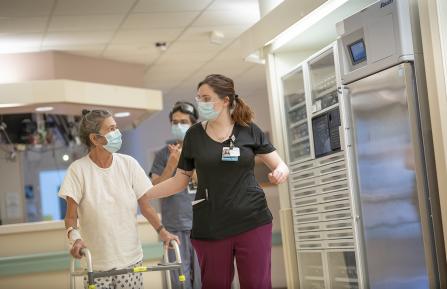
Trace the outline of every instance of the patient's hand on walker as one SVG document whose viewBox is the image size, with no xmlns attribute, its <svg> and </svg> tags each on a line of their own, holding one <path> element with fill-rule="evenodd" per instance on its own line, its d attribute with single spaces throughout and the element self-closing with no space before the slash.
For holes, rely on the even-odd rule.
<svg viewBox="0 0 447 289">
<path fill-rule="evenodd" d="M 170 233 L 165 229 L 163 228 L 160 232 L 159 237 L 160 235 L 160 238 L 163 242 L 165 247 L 169 246 L 169 242 L 172 240 L 175 240 L 180 246 L 180 241 L 178 237 L 178 236 L 175 235 Z"/>
<path fill-rule="evenodd" d="M 82 239 L 77 239 L 79 240 L 76 240 L 72 247 L 70 251 L 70 253 L 73 257 L 77 259 L 81 259 L 82 258 L 81 251 L 84 248 L 86 248 L 86 246 Z"/>
</svg>

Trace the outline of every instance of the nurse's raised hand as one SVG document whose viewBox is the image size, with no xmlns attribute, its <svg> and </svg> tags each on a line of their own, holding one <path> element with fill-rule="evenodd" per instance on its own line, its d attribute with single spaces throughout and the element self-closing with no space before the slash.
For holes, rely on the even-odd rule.
<svg viewBox="0 0 447 289">
<path fill-rule="evenodd" d="M 286 181 L 288 176 L 288 171 L 287 167 L 283 168 L 283 166 L 280 166 L 277 168 L 272 172 L 268 174 L 269 181 L 273 184 L 278 185 L 276 184 L 280 184 Z"/>
<path fill-rule="evenodd" d="M 168 145 L 169 155 L 168 162 L 167 166 L 172 166 L 176 168 L 181 154 L 181 149 L 180 145 L 176 144 L 172 144 L 174 145 Z"/>
</svg>

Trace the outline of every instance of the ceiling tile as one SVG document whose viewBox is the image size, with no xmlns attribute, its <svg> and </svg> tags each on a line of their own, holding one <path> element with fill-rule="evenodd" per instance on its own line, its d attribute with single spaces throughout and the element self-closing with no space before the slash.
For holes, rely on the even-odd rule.
<svg viewBox="0 0 447 289">
<path fill-rule="evenodd" d="M 212 44 L 207 41 L 203 40 L 205 41 L 178 41 L 174 42 L 171 46 L 168 47 L 168 51 L 171 53 L 178 52 L 178 53 L 193 52 L 217 52 L 225 48 L 222 46 Z"/>
<path fill-rule="evenodd" d="M 0 0 L 0 17 L 21 17 L 44 16 L 48 16 L 51 12 L 52 7 L 55 1 L 56 0 L 33 0 L 35 1 L 27 0 Z"/>
<path fill-rule="evenodd" d="M 39 33 L 35 34 L 4 34 L 0 35 L 0 53 L 14 53 L 27 52 L 38 51 L 41 43 L 42 35 Z"/>
<path fill-rule="evenodd" d="M 250 25 L 244 24 L 242 25 L 218 26 L 189 27 L 182 35 L 179 39 L 181 41 L 194 41 L 201 40 L 210 41 L 210 36 L 212 31 L 216 31 L 224 34 L 223 44 L 224 44 L 240 36 L 240 34 L 246 30 Z"/>
<path fill-rule="evenodd" d="M 200 12 L 182 12 L 180 13 L 135 13 L 130 15 L 124 23 L 122 27 L 124 29 L 140 29 L 163 28 L 175 28 L 184 27 L 190 24 Z"/>
<path fill-rule="evenodd" d="M 151 46 L 146 46 L 124 45 L 109 45 L 103 55 L 106 58 L 135 63 L 148 64 L 152 63 L 155 59 L 159 57 L 159 51 Z"/>
<path fill-rule="evenodd" d="M 140 0 L 136 6 L 133 11 L 136 12 L 143 13 L 166 12 L 191 11 L 200 11 L 204 9 L 212 0 L 191 0 L 187 1 L 169 0 Z"/>
<path fill-rule="evenodd" d="M 135 0 L 75 0 L 59 0 L 53 15 L 78 15 L 101 14 L 123 14 L 127 13 L 135 2 Z"/>
<path fill-rule="evenodd" d="M 224 11 L 206 11 L 194 22 L 192 26 L 214 26 L 237 25 L 241 25 L 252 24 L 256 23 L 259 19 L 259 11 L 229 10 Z"/>
<path fill-rule="evenodd" d="M 185 63 L 204 63 L 212 59 L 218 53 L 214 51 L 201 52 L 199 51 L 180 52 L 176 51 L 172 52 L 168 50 L 168 51 L 162 55 L 162 56 L 159 61 L 159 63 L 163 64 L 178 63 L 182 63 L 182 65 Z"/>
<path fill-rule="evenodd" d="M 257 11 L 258 15 L 260 14 L 258 0 L 215 0 L 209 7 L 207 10 L 218 10 L 222 11 L 226 10 L 243 11 Z"/>
<path fill-rule="evenodd" d="M 84 45 L 97 44 L 108 43 L 113 35 L 113 31 L 75 31 L 71 32 L 54 32 L 48 33 L 44 41 L 43 46 L 56 46 L 79 45 Z"/>
<path fill-rule="evenodd" d="M 116 30 L 124 17 L 123 15 L 118 15 L 99 15 L 77 16 L 56 16 L 52 17 L 48 30 L 48 31 L 52 32 L 65 31 L 80 31 L 103 30 Z"/>
<path fill-rule="evenodd" d="M 9 34 L 18 33 L 30 33 L 39 32 L 43 33 L 46 27 L 47 19 L 46 17 L 32 17 L 10 18 L 4 17 L 6 18 L 0 18 L 0 33 L 11 33 Z"/>
<path fill-rule="evenodd" d="M 156 42 L 168 42 L 168 43 L 178 37 L 183 29 L 157 29 L 135 30 L 128 30 L 120 29 L 117 33 L 112 41 L 113 44 L 138 44 L 155 45 Z"/>
</svg>

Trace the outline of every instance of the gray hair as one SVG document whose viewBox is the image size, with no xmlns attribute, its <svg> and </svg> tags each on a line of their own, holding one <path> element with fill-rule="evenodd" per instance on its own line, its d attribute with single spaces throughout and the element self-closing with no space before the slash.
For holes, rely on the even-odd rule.
<svg viewBox="0 0 447 289">
<path fill-rule="evenodd" d="M 82 118 L 80 126 L 79 136 L 82 142 L 90 149 L 93 145 L 89 137 L 91 133 L 98 134 L 104 120 L 112 115 L 110 111 L 104 110 L 88 110 L 84 109 L 82 112 Z"/>
</svg>

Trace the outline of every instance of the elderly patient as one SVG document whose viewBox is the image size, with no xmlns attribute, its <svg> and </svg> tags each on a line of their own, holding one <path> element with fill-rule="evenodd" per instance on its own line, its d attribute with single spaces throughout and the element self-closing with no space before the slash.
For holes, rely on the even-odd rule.
<svg viewBox="0 0 447 289">
<path fill-rule="evenodd" d="M 94 270 L 103 271 L 131 267 L 141 264 L 143 256 L 142 248 L 137 232 L 137 205 L 142 213 L 159 234 L 160 238 L 167 244 L 171 239 L 178 242 L 178 238 L 164 229 L 156 212 L 151 206 L 145 194 L 153 185 L 141 167 L 135 159 L 127 155 L 117 153 L 122 143 L 121 134 L 110 112 L 103 110 L 83 110 L 79 136 L 88 149 L 87 155 L 71 164 L 60 189 L 59 196 L 65 199 L 67 204 L 67 210 L 65 218 L 66 236 L 69 241 L 70 254 L 76 258 L 81 258 L 80 249 L 88 247 L 92 255 Z M 95 279 L 97 288 L 121 288 L 136 289 L 143 288 L 143 281 L 141 273 Z M 80 226 L 78 230 L 77 225 L 78 218 Z"/>
</svg>

